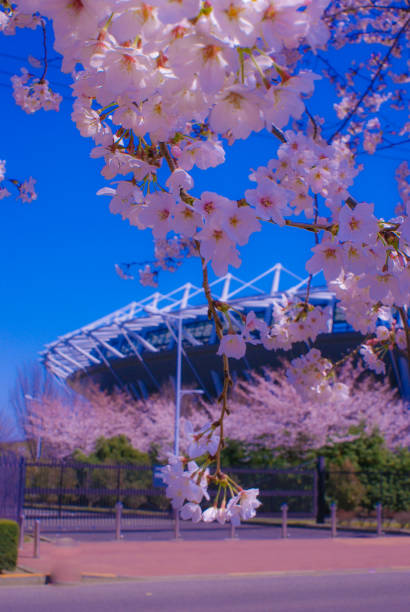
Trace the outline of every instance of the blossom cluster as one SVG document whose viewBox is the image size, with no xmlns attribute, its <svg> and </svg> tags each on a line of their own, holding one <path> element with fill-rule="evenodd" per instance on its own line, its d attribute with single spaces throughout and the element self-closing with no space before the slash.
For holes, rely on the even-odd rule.
<svg viewBox="0 0 410 612">
<path fill-rule="evenodd" d="M 380 324 L 376 329 L 375 337 L 371 338 L 364 344 L 360 347 L 360 352 L 367 367 L 379 374 L 384 374 L 386 369 L 383 358 L 387 351 L 391 351 L 395 348 L 401 351 L 406 350 L 406 333 L 404 329 L 397 326 L 394 320 L 390 328 Z"/>
<path fill-rule="evenodd" d="M 261 504 L 257 499 L 258 489 L 243 490 L 232 478 L 218 470 L 212 476 L 208 467 L 212 462 L 220 444 L 220 438 L 215 426 L 211 423 L 207 423 L 195 432 L 189 420 L 186 425 L 186 433 L 188 438 L 187 457 L 179 457 L 172 454 L 168 454 L 168 463 L 161 471 L 163 480 L 166 485 L 166 493 L 174 508 L 184 520 L 211 522 L 216 520 L 221 524 L 228 522 L 235 526 L 239 525 L 241 520 L 246 520 L 255 516 L 255 511 Z M 218 488 L 211 505 L 203 511 L 204 500 L 209 502 L 211 498 L 207 488 L 211 485 Z M 206 459 L 201 467 L 193 459 L 206 456 Z"/>
<path fill-rule="evenodd" d="M 260 167 L 250 175 L 251 180 L 256 181 L 258 185 L 256 190 L 248 190 L 245 194 L 248 201 L 256 207 L 261 218 L 272 219 L 280 225 L 284 225 L 284 218 L 290 214 L 299 215 L 302 211 L 307 219 L 313 219 L 317 214 L 317 206 L 315 202 L 315 196 L 319 195 L 323 197 L 326 205 L 336 216 L 348 194 L 348 189 L 360 169 L 354 165 L 354 160 L 346 146 L 339 140 L 329 145 L 317 134 L 315 138 L 309 135 L 288 130 L 283 134 L 286 141 L 278 149 L 276 159 L 270 160 L 266 167 Z"/>
<path fill-rule="evenodd" d="M 115 264 L 115 269 L 120 278 L 127 280 L 131 280 L 135 278 L 130 272 L 133 267 L 138 267 L 139 280 L 142 286 L 158 287 L 158 276 L 160 269 L 173 272 L 182 264 L 185 259 L 195 254 L 195 247 L 194 242 L 181 236 L 176 235 L 171 238 L 159 239 L 155 240 L 154 260 L 141 262 L 131 262 L 120 264 Z"/>
<path fill-rule="evenodd" d="M 53 110 L 58 111 L 63 97 L 59 94 L 52 91 L 48 82 L 46 79 L 37 79 L 30 75 L 26 69 L 22 68 L 22 76 L 13 75 L 11 78 L 13 89 L 13 94 L 15 101 L 26 113 L 31 114 L 41 109 L 46 110 Z"/>
<path fill-rule="evenodd" d="M 316 307 L 306 302 L 300 302 L 284 295 L 273 304 L 274 323 L 270 326 L 263 320 L 257 317 L 254 311 L 250 311 L 238 321 L 234 317 L 233 313 L 228 310 L 225 314 L 228 320 L 229 332 L 222 338 L 217 354 L 224 354 L 229 357 L 240 358 L 246 354 L 246 342 L 254 345 L 261 344 L 267 350 L 290 350 L 293 344 L 299 342 L 314 342 L 318 335 L 329 331 L 329 315 L 328 308 Z M 235 332 L 234 327 L 239 328 L 239 333 Z"/>
<path fill-rule="evenodd" d="M 6 172 L 6 161 L 4 160 L 0 160 L 0 199 L 2 199 L 10 195 L 10 193 L 7 189 L 7 188 L 1 185 L 3 182 L 5 178 Z"/>
<path fill-rule="evenodd" d="M 308 399 L 317 398 L 321 397 L 323 400 L 330 391 L 330 386 L 329 375 L 332 370 L 332 363 L 327 359 L 323 357 L 318 349 L 312 348 L 306 354 L 292 360 L 286 372 L 287 379 L 302 396 Z M 343 386 L 339 390 L 343 392 Z"/>
<path fill-rule="evenodd" d="M 17 197 L 21 199 L 22 202 L 29 203 L 38 198 L 34 187 L 36 180 L 31 177 L 28 179 L 21 182 L 15 179 L 7 178 L 6 175 L 6 160 L 0 160 L 0 200 L 11 195 L 8 189 L 4 185 L 4 181 L 7 180 L 16 187 L 18 193 Z"/>
</svg>

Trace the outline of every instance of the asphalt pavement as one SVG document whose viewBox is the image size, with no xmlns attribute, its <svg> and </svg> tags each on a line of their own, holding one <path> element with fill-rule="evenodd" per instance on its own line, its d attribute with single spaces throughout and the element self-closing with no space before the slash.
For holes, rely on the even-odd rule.
<svg viewBox="0 0 410 612">
<path fill-rule="evenodd" d="M 89 584 L 77 586 L 2 587 L 0 595 L 1 612 L 79 612 L 158 612 L 245 612 L 408 612 L 410 608 L 410 571 L 366 571 L 330 573 L 326 572 L 314 572 L 301 575 L 296 573 L 281 575 L 221 577 L 155 579 L 110 583 Z"/>
</svg>

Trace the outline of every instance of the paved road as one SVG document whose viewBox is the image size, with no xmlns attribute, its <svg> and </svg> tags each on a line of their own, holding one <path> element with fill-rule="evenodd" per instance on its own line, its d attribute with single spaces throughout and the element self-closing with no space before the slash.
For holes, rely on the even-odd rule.
<svg viewBox="0 0 410 612">
<path fill-rule="evenodd" d="M 410 572 L 367 572 L 330 574 L 262 576 L 240 576 L 228 578 L 180 579 L 147 580 L 136 582 L 129 582 L 57 587 L 47 586 L 10 588 L 1 586 L 0 597 L 1 612 L 73 612 L 111 612 L 115 610 L 119 612 L 208 612 L 212 610 L 218 612 L 408 612 L 410 608 Z"/>
</svg>

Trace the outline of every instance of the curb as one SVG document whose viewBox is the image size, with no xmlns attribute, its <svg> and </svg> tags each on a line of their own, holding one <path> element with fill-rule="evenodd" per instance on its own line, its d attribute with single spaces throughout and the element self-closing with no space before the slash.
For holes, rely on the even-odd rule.
<svg viewBox="0 0 410 612">
<path fill-rule="evenodd" d="M 79 581 L 69 581 L 53 582 L 49 574 L 34 573 L 30 574 L 18 573 L 6 575 L 0 575 L 0 586 L 25 586 L 42 585 L 65 586 L 87 584 L 99 582 L 147 582 L 205 580 L 217 580 L 270 577 L 277 578 L 288 576 L 313 576 L 346 575 L 369 573 L 380 573 L 391 572 L 410 573 L 410 566 L 393 566 L 382 568 L 361 568 L 318 570 L 285 570 L 250 572 L 233 572 L 214 574 L 203 574 L 136 576 L 125 576 L 108 573 L 82 573 Z"/>
<path fill-rule="evenodd" d="M 10 574 L 0 575 L 0 586 L 11 586 L 34 585 L 42 585 L 46 584 L 47 578 L 46 574 L 38 573 L 16 573 Z"/>
</svg>

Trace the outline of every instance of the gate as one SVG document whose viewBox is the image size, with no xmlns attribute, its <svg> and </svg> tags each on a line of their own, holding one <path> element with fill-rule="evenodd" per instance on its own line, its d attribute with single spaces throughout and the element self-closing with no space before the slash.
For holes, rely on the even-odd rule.
<svg viewBox="0 0 410 612">
<path fill-rule="evenodd" d="M 0 518 L 4 518 L 18 521 L 22 508 L 24 500 L 25 465 L 24 458 L 9 453 L 0 456 Z"/>
</svg>

